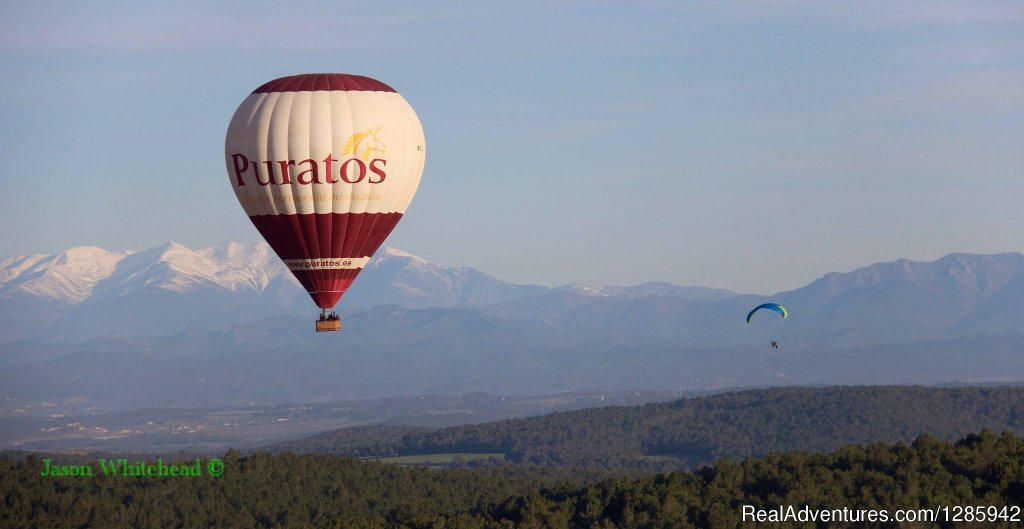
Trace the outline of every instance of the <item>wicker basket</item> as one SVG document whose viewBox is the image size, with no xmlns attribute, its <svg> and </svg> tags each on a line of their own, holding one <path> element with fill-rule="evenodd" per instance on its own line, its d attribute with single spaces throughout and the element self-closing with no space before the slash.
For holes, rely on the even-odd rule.
<svg viewBox="0 0 1024 529">
<path fill-rule="evenodd" d="M 326 320 L 322 321 L 316 321 L 316 331 L 320 332 L 341 331 L 341 324 L 340 320 Z"/>
</svg>

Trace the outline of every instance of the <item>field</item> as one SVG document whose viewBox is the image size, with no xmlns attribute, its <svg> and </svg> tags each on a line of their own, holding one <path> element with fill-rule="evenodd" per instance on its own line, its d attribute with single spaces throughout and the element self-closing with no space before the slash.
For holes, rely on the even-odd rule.
<svg viewBox="0 0 1024 529">
<path fill-rule="evenodd" d="M 493 457 L 504 461 L 505 453 L 440 453 L 438 454 L 428 454 L 371 458 L 366 459 L 407 466 L 427 466 L 431 467 L 446 466 L 450 465 L 454 462 L 466 462 L 474 460 L 485 460 Z"/>
</svg>

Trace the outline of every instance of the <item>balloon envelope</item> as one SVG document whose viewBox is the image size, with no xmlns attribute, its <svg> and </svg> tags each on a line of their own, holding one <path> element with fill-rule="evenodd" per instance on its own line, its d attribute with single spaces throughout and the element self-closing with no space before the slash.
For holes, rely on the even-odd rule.
<svg viewBox="0 0 1024 529">
<path fill-rule="evenodd" d="M 776 303 L 766 303 L 758 306 L 751 310 L 748 314 L 746 318 L 747 323 L 750 323 L 751 319 L 756 312 L 760 310 L 765 309 L 773 311 L 779 313 L 784 318 L 788 318 L 788 310 L 783 306 Z"/>
<path fill-rule="evenodd" d="M 425 162 L 425 140 L 419 120 L 407 101 L 388 85 L 367 77 L 345 74 L 306 74 L 280 78 L 261 85 L 242 102 L 230 121 L 225 142 L 225 156 L 228 179 L 239 202 L 253 224 L 321 308 L 332 308 L 402 217 L 418 187 Z"/>
</svg>

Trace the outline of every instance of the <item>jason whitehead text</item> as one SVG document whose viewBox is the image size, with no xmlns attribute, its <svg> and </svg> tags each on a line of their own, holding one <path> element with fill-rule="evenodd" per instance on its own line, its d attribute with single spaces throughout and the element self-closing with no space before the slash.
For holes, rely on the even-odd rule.
<svg viewBox="0 0 1024 529">
<path fill-rule="evenodd" d="M 140 460 L 118 459 L 97 459 L 94 464 L 72 465 L 63 465 L 57 463 L 48 458 L 43 460 L 40 475 L 44 477 L 91 477 L 95 475 L 131 477 L 192 477 L 205 475 L 218 476 L 222 475 L 225 467 L 220 459 L 210 459 L 204 465 L 203 460 L 198 458 L 190 462 L 175 462 L 169 465 L 160 458 L 154 462 Z"/>
</svg>

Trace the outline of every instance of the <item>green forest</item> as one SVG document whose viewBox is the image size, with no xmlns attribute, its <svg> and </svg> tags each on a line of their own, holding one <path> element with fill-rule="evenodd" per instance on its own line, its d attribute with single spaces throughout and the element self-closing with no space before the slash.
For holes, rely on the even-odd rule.
<svg viewBox="0 0 1024 529">
<path fill-rule="evenodd" d="M 478 469 L 432 470 L 362 461 L 335 455 L 254 454 L 243 456 L 233 450 L 223 456 L 225 472 L 217 477 L 131 477 L 102 475 L 97 467 L 93 477 L 41 477 L 44 462 L 38 455 L 0 460 L 1 526 L 12 528 L 285 528 L 505 528 L 660 528 L 667 529 L 758 527 L 753 519 L 742 519 L 746 510 L 777 509 L 781 506 L 858 513 L 885 513 L 886 521 L 836 521 L 825 524 L 792 520 L 768 524 L 776 528 L 917 527 L 1021 527 L 1024 501 L 1024 437 L 982 431 L 953 443 L 922 435 L 911 443 L 848 445 L 826 454 L 797 451 L 735 461 L 723 460 L 694 472 L 673 472 L 634 477 L 609 478 L 587 485 L 576 484 L 571 469 L 511 465 Z M 951 508 L 937 520 L 903 523 L 893 521 L 898 509 L 944 508 Z M 954 509 L 971 506 L 970 513 Z M 946 521 L 958 516 L 963 522 Z"/>
<path fill-rule="evenodd" d="M 950 441 L 986 429 L 1024 433 L 1024 387 L 975 387 L 935 388 L 896 386 L 855 386 L 811 388 L 780 388 L 741 391 L 633 407 L 611 407 L 558 413 L 537 417 L 438 429 L 380 426 L 348 428 L 268 447 L 270 452 L 327 453 L 360 457 L 380 457 L 443 453 L 501 453 L 508 462 L 536 465 L 662 471 L 695 469 L 721 458 L 735 459 L 796 450 L 825 453 L 847 444 L 910 442 L 923 433 Z"/>
</svg>

